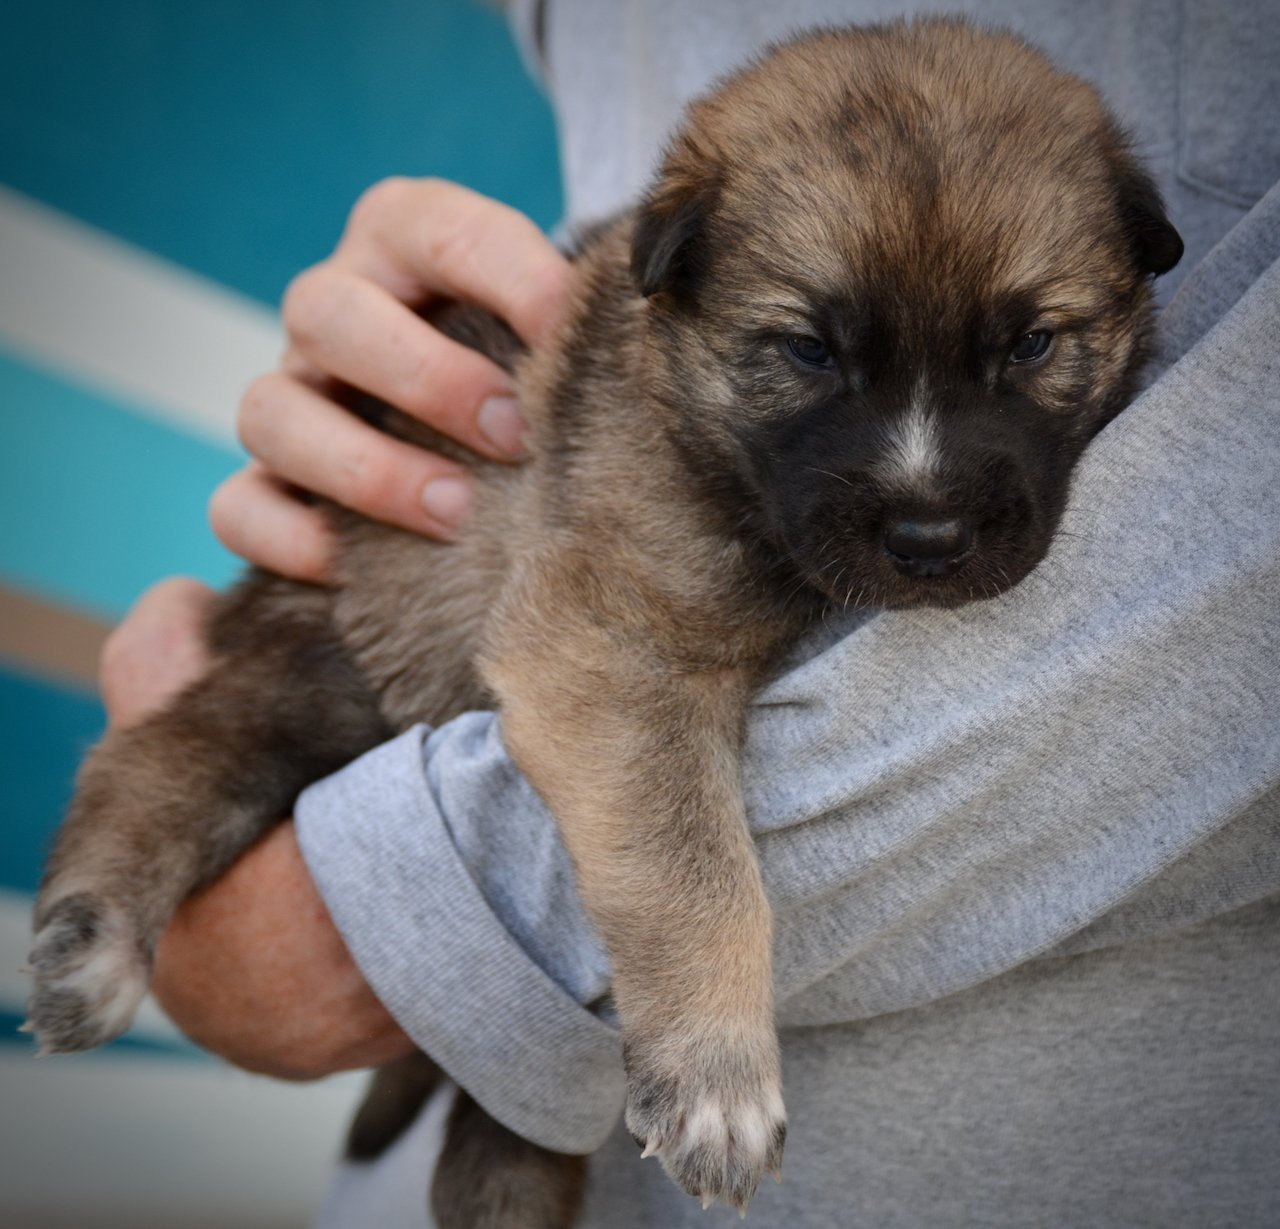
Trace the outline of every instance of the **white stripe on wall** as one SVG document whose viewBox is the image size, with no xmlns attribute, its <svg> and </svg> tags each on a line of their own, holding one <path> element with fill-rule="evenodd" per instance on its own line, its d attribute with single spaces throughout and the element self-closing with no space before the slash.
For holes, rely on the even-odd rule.
<svg viewBox="0 0 1280 1229">
<path fill-rule="evenodd" d="M 94 229 L 0 185 L 0 343 L 25 358 L 196 435 L 224 445 L 234 442 L 234 419 L 239 397 L 251 379 L 275 367 L 284 343 L 276 316 L 253 300 Z"/>
</svg>

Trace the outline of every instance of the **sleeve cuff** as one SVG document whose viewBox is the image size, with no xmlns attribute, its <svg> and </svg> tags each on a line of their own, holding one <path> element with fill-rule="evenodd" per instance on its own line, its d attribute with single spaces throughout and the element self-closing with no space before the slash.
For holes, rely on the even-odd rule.
<svg viewBox="0 0 1280 1229">
<path fill-rule="evenodd" d="M 416 727 L 303 792 L 294 812 L 302 854 L 338 929 L 372 989 L 408 1034 L 494 1117 L 515 1132 L 557 1152 L 584 1153 L 598 1149 L 613 1128 L 626 1100 L 619 1034 L 576 1001 L 528 956 L 492 910 L 463 862 L 425 777 L 423 759 L 424 727 Z"/>
</svg>

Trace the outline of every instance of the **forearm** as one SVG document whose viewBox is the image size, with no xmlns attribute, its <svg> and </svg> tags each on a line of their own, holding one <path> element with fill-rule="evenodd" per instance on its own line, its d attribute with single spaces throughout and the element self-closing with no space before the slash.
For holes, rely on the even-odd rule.
<svg viewBox="0 0 1280 1229">
<path fill-rule="evenodd" d="M 340 1071 L 381 1065 L 413 1050 L 413 1043 L 373 993 L 332 922 L 299 851 L 293 824 L 285 821 L 244 854 L 213 887 L 188 900 L 174 916 L 158 947 L 152 988 L 168 1015 L 193 1041 L 246 1069 L 284 1079 L 310 1079 Z"/>
<path fill-rule="evenodd" d="M 776 919 L 776 980 L 782 1025 L 842 1020 L 908 1007 L 994 975 L 1122 914 L 1134 925 L 1237 904 L 1280 887 L 1274 864 L 1255 855 L 1274 843 L 1277 767 L 1272 737 L 1280 515 L 1271 474 L 1246 456 L 1277 450 L 1276 377 L 1262 358 L 1280 297 L 1280 270 L 1271 269 L 1206 339 L 1097 441 L 1081 472 L 1066 535 L 1039 571 L 1000 604 L 882 616 L 840 637 L 829 633 L 761 695 L 749 719 L 744 774 L 747 805 Z M 570 887 L 569 865 L 548 814 L 502 753 L 494 718 L 473 715 L 438 732 L 423 749 L 412 735 L 375 754 L 379 784 L 356 768 L 308 792 L 299 808 L 300 837 L 315 876 L 360 965 L 407 1031 L 511 1125 L 553 1146 L 589 1142 L 605 1116 L 578 1117 L 585 1102 L 621 1103 L 614 1044 L 582 1006 L 599 1000 L 608 965 Z M 512 1086 L 540 1069 L 550 1075 L 521 1106 L 506 1105 Z M 501 1058 L 516 1044 L 521 1080 Z"/>
</svg>

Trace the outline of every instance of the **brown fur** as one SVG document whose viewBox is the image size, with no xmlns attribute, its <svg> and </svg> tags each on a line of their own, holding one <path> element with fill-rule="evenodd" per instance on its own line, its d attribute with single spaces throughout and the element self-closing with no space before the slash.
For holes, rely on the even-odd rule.
<svg viewBox="0 0 1280 1229">
<path fill-rule="evenodd" d="M 94 1046 L 123 1027 L 168 914 L 286 810 L 299 788 L 396 730 L 496 700 L 508 748 L 557 816 L 587 906 L 611 953 L 630 1087 L 627 1122 L 687 1191 L 745 1206 L 761 1174 L 779 1166 L 785 1130 L 772 1011 L 770 915 L 743 810 L 738 765 L 744 706 L 783 648 L 826 604 L 943 605 L 1001 593 L 1035 566 L 1053 538 L 1075 459 L 1127 397 L 1150 330 L 1150 277 L 1175 262 L 1180 247 L 1154 192 L 1092 90 L 1011 37 L 938 20 L 859 31 L 830 31 L 783 47 L 694 105 L 646 202 L 590 239 L 577 261 L 576 292 L 556 344 L 517 363 L 534 459 L 520 470 L 481 465 L 479 510 L 461 544 L 446 547 L 334 510 L 342 540 L 337 585 L 325 591 L 255 574 L 221 602 L 211 624 L 211 673 L 145 726 L 109 737 L 90 759 L 38 902 L 32 1023 L 49 1050 Z M 545 1194 L 550 1225 L 572 1220 L 581 1168 L 519 1143 L 462 1100 L 434 1199 L 441 1226 L 526 1225 L 513 1192 L 523 1179 Z M 356 1133 L 372 1152 L 417 1103 L 384 1084 Z M 890 533 L 959 524 L 967 536 L 941 561 Z M 511 336 L 468 317 L 448 326 L 512 363 Z M 364 405 L 387 430 L 430 446 L 440 441 L 401 414 Z M 1011 347 L 1037 330 L 1055 334 L 1045 361 L 1012 363 Z M 797 355 L 795 339 L 826 344 L 830 364 Z"/>
</svg>

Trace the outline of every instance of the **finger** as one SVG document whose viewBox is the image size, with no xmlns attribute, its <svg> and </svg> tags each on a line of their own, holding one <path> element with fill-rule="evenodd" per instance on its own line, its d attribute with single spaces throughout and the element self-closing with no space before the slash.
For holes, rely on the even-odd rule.
<svg viewBox="0 0 1280 1229">
<path fill-rule="evenodd" d="M 229 550 L 256 565 L 297 580 L 321 584 L 329 581 L 335 542 L 330 524 L 322 509 L 306 505 L 259 464 L 251 464 L 224 481 L 213 494 L 209 506 L 209 520 L 216 536 Z"/>
<path fill-rule="evenodd" d="M 104 643 L 99 665 L 100 690 L 112 726 L 124 727 L 138 723 L 203 673 L 208 661 L 203 629 L 214 591 L 199 581 L 182 577 L 165 580 L 146 591 Z"/>
<path fill-rule="evenodd" d="M 437 455 L 382 434 L 310 388 L 277 372 L 254 381 L 242 402 L 239 427 L 244 446 L 278 476 L 309 491 L 316 492 L 372 518 L 441 539 L 452 539 L 465 522 L 473 500 L 472 483 L 464 468 Z"/>
<path fill-rule="evenodd" d="M 335 256 L 335 262 L 375 281 L 400 300 L 410 303 L 435 293 L 481 305 L 508 322 L 528 344 L 547 344 L 569 297 L 570 271 L 568 263 L 531 220 L 516 210 L 455 184 L 437 180 L 390 179 L 374 186 L 358 201 Z"/>
<path fill-rule="evenodd" d="M 480 454 L 506 460 L 522 454 L 523 421 L 513 399 L 511 381 L 501 369 L 474 350 L 450 340 L 373 281 L 327 262 L 295 278 L 284 299 L 283 317 L 292 344 L 288 370 L 300 372 L 305 383 L 315 388 L 314 372 L 322 372 L 372 394 L 426 422 Z"/>
</svg>

